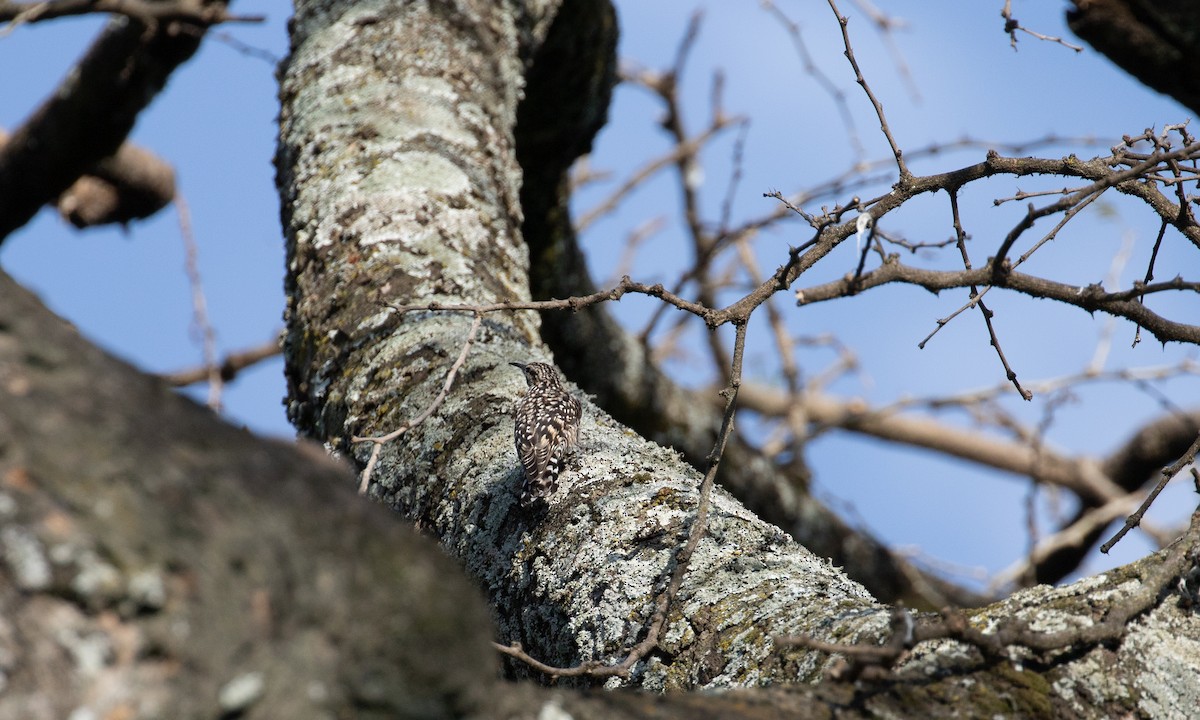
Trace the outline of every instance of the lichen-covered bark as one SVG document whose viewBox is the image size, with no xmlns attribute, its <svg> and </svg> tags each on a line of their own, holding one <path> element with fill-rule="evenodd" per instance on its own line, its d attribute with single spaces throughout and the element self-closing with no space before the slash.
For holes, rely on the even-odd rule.
<svg viewBox="0 0 1200 720">
<path fill-rule="evenodd" d="M 529 297 L 513 130 L 523 71 L 550 26 L 554 8 L 477 2 L 302 4 L 294 29 L 294 53 L 285 67 L 279 169 L 289 247 L 289 408 L 300 427 L 364 464 L 371 448 L 349 438 L 386 432 L 417 416 L 433 402 L 469 330 L 470 312 L 390 312 L 384 303 L 488 303 Z M 453 388 L 436 414 L 385 446 L 372 475 L 371 494 L 415 520 L 457 557 L 489 596 L 500 642 L 519 641 L 534 655 L 550 663 L 619 659 L 640 637 L 694 516 L 700 475 L 676 453 L 643 440 L 588 404 L 578 448 L 546 513 L 522 512 L 515 501 L 520 477 L 508 412 L 523 383 L 508 361 L 548 359 L 533 312 L 489 312 Z M 886 630 L 888 612 L 840 572 L 717 490 L 709 528 L 691 562 L 659 648 L 636 667 L 630 683 L 648 689 L 751 686 L 815 681 L 829 662 L 826 655 L 774 647 L 773 635 L 792 632 L 843 642 L 878 639 Z M 1016 707 L 1049 712 L 1076 703 L 1078 716 L 1119 705 L 1144 715 L 1152 702 L 1169 709 L 1197 692 L 1198 677 L 1149 670 L 1138 644 L 1169 627 L 1181 648 L 1200 636 L 1200 624 L 1163 597 L 1158 608 L 1137 620 L 1119 648 L 1078 648 L 1050 657 L 1047 665 L 978 662 L 972 651 L 949 641 L 920 648 L 902 672 L 921 681 L 873 688 L 862 706 L 885 715 L 902 709 L 933 717 L 961 715 L 975 698 L 983 717 Z M 1092 622 L 1129 587 L 1140 588 L 1140 574 L 1133 571 L 1050 592 L 1041 588 L 974 616 L 979 627 L 1015 611 L 1044 628 Z M 1125 679 L 1113 692 L 1067 692 L 1084 686 L 1098 663 Z"/>
</svg>

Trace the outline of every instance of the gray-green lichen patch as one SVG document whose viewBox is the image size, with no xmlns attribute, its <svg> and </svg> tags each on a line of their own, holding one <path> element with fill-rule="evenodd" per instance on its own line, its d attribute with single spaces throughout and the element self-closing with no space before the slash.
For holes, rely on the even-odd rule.
<svg viewBox="0 0 1200 720">
<path fill-rule="evenodd" d="M 1163 621 L 1154 619 L 1131 632 L 1125 642 L 1128 646 L 1122 648 L 1121 654 L 1134 662 L 1140 657 L 1140 667 L 1134 678 L 1134 686 L 1139 693 L 1138 706 L 1148 717 L 1159 719 L 1196 718 L 1200 704 L 1200 642 L 1172 630 L 1169 623 L 1181 621 L 1177 613 L 1163 613 L 1176 615 Z"/>
<path fill-rule="evenodd" d="M 386 191 L 417 191 L 437 201 L 440 194 L 449 198 L 471 191 L 471 183 L 468 176 L 461 167 L 449 159 L 435 153 L 423 151 L 395 152 L 389 157 L 380 159 L 360 184 L 359 189 L 367 193 Z"/>
<path fill-rule="evenodd" d="M 32 591 L 42 590 L 49 586 L 52 580 L 51 565 L 41 541 L 26 528 L 20 525 L 6 525 L 0 532 L 0 551 L 13 576 L 16 585 L 23 590 Z"/>
</svg>

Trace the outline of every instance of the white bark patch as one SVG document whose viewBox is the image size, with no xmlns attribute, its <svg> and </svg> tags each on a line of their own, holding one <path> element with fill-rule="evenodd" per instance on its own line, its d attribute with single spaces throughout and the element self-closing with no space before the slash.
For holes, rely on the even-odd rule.
<svg viewBox="0 0 1200 720">
<path fill-rule="evenodd" d="M 470 190 L 470 182 L 463 170 L 449 160 L 436 154 L 422 151 L 398 152 L 380 161 L 359 185 L 361 190 L 371 192 L 382 190 L 419 189 L 430 195 L 460 195 Z"/>
</svg>

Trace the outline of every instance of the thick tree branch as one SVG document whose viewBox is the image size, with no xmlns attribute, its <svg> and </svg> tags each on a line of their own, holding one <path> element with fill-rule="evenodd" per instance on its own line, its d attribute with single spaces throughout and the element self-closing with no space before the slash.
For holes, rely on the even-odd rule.
<svg viewBox="0 0 1200 720">
<path fill-rule="evenodd" d="M 159 22 L 177 21 L 201 28 L 221 23 L 238 22 L 263 22 L 264 16 L 247 16 L 229 15 L 223 2 L 209 2 L 205 4 L 199 2 L 184 0 L 171 1 L 167 0 L 149 1 L 145 0 L 54 0 L 50 2 L 27 2 L 23 3 L 0 0 L 0 22 L 31 23 L 72 16 L 101 13 L 125 16 L 149 26 Z"/>
<path fill-rule="evenodd" d="M 152 27 L 124 18 L 111 22 L 64 81 L 20 128 L 15 129 L 0 151 L 0 241 L 27 222 L 45 204 L 60 196 L 81 176 L 118 151 L 140 113 L 162 89 L 171 73 L 196 51 L 204 31 L 180 32 L 172 23 L 155 23 Z M 210 6 L 224 8 L 224 1 Z"/>
<path fill-rule="evenodd" d="M 498 702 L 491 688 L 497 671 L 488 643 L 491 625 L 476 592 L 433 544 L 354 494 L 352 472 L 314 446 L 297 446 L 256 438 L 84 341 L 73 328 L 0 273 L 0 304 L 6 311 L 0 334 L 0 473 L 5 512 L 0 541 L 0 617 L 11 634 L 2 639 L 5 681 L 0 716 L 36 720 L 66 718 L 83 707 L 98 717 L 187 717 L 304 718 L 359 715 L 364 697 L 379 711 L 402 717 L 414 707 L 441 708 L 448 715 Z M 258 677 L 260 690 L 238 707 L 219 706 L 220 688 L 240 677 Z M 96 663 L 79 661 L 80 653 L 99 653 Z"/>
<path fill-rule="evenodd" d="M 1171 96 L 1194 112 L 1200 113 L 1200 79 L 1186 69 L 1196 66 L 1200 59 L 1200 7 L 1190 0 L 1072 0 L 1074 8 L 1066 13 L 1070 29 L 1148 87 Z"/>
<path fill-rule="evenodd" d="M 124 223 L 148 217 L 160 210 L 175 198 L 175 180 L 173 168 L 161 158 L 150 151 L 127 141 L 113 155 L 103 159 L 81 176 L 54 202 L 61 216 L 78 229 L 112 223 Z M 9 136 L 5 131 L 0 130 L 0 149 L 6 144 Z"/>
</svg>

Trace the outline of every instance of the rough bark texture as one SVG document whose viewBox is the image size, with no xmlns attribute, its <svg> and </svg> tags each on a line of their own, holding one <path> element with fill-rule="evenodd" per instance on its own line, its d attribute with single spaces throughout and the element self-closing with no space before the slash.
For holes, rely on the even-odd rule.
<svg viewBox="0 0 1200 720">
<path fill-rule="evenodd" d="M 294 27 L 294 52 L 285 69 L 279 169 L 289 247 L 289 374 L 291 415 L 304 429 L 365 463 L 371 449 L 350 437 L 381 434 L 414 418 L 433 402 L 468 332 L 470 313 L 390 312 L 384 303 L 487 303 L 528 297 L 514 132 L 522 76 L 549 31 L 555 7 L 480 2 L 470 3 L 326 3 L 301 6 Z M 459 559 L 488 595 L 501 641 L 520 640 L 532 654 L 550 663 L 619 659 L 640 636 L 694 516 L 700 475 L 678 455 L 639 438 L 592 405 L 586 406 L 579 449 L 546 513 L 521 512 L 515 503 L 519 477 L 508 413 L 522 382 L 506 362 L 547 359 L 533 312 L 488 313 L 454 388 L 434 416 L 385 446 L 372 475 L 372 494 L 417 521 Z M 823 654 L 774 647 L 773 635 L 794 632 L 846 642 L 882 637 L 888 613 L 844 575 L 718 490 L 708 532 L 693 557 L 659 649 L 638 665 L 629 683 L 647 689 L 742 687 L 815 681 L 829 662 Z M 854 702 L 855 713 L 905 712 L 930 717 L 1016 713 L 1031 717 L 1180 714 L 1200 703 L 1200 673 L 1177 671 L 1196 661 L 1200 623 L 1166 594 L 1113 646 L 1078 646 L 1034 658 L 1015 652 L 1025 665 L 980 662 L 975 652 L 953 641 L 921 646 L 901 672 L 907 683 L 867 687 Z M 990 629 L 1003 617 L 1020 616 L 1039 632 L 1090 625 L 1144 587 L 1159 558 L 1149 558 L 1133 567 L 1060 589 L 1038 588 L 973 615 L 975 626 Z"/>
<path fill-rule="evenodd" d="M 0 718 L 524 718 L 1191 717 L 1200 703 L 1200 621 L 1163 574 L 1164 560 L 1190 548 L 1181 544 L 1129 566 L 1059 589 L 1035 588 L 971 614 L 971 627 L 990 631 L 1020 617 L 1037 633 L 1096 627 L 1138 597 L 1147 598 L 1119 638 L 982 661 L 975 650 L 952 640 L 920 645 L 888 682 L 810 684 L 829 663 L 823 654 L 774 647 L 774 634 L 794 632 L 846 642 L 881 638 L 889 613 L 846 577 L 718 491 L 708 532 L 693 558 L 664 638 L 629 682 L 641 688 L 735 687 L 725 695 L 591 693 L 499 682 L 488 638 L 519 639 L 545 660 L 614 659 L 637 638 L 694 516 L 699 475 L 675 453 L 642 440 L 589 404 L 580 450 L 547 514 L 516 511 L 517 466 L 507 412 L 522 380 L 505 362 L 546 357 L 532 312 L 489 315 L 447 403 L 425 423 L 388 445 L 375 471 L 373 492 L 439 538 L 488 596 L 497 627 L 490 626 L 477 592 L 448 559 L 389 512 L 354 495 L 352 478 L 320 453 L 251 437 L 93 346 L 0 273 Z M 523 73 L 555 33 L 556 2 L 348 2 L 301 7 L 284 85 L 279 169 L 289 243 L 289 410 L 306 431 L 364 461 L 368 450 L 348 437 L 392 428 L 429 406 L 466 334 L 469 317 L 431 312 L 394 316 L 381 303 L 437 300 L 478 302 L 529 297 L 514 129 Z M 569 124 L 590 128 L 598 106 L 584 101 Z M 19 226 L 25 206 L 9 206 L 0 227 Z M 582 92 L 603 89 L 604 73 L 587 72 Z M 1146 463 L 1131 442 L 1128 464 Z"/>
</svg>

